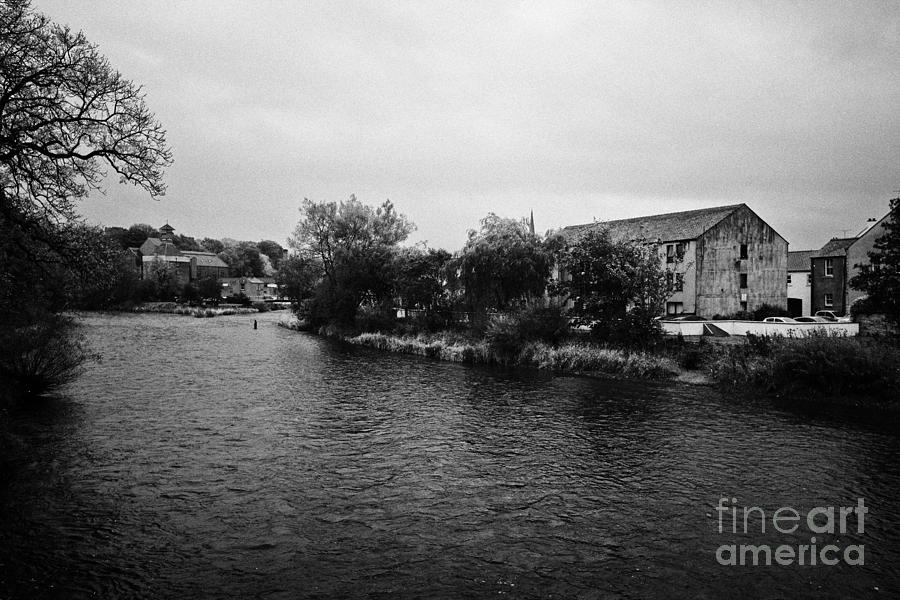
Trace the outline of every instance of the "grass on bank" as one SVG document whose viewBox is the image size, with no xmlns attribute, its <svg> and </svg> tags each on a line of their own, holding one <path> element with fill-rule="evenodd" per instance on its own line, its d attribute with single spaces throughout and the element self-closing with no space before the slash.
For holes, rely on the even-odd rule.
<svg viewBox="0 0 900 600">
<path fill-rule="evenodd" d="M 374 332 L 344 331 L 329 327 L 320 328 L 319 333 L 361 346 L 471 364 L 493 364 L 531 367 L 563 373 L 601 374 L 626 378 L 663 381 L 674 379 L 696 383 L 716 383 L 724 387 L 750 393 L 770 394 L 789 398 L 840 401 L 850 398 L 855 402 L 885 405 L 898 405 L 900 382 L 900 342 L 897 338 L 849 337 L 823 333 L 804 338 L 747 335 L 746 339 L 728 338 L 728 344 L 702 338 L 699 343 L 670 337 L 643 351 L 599 343 L 571 332 L 561 332 L 553 320 L 539 321 L 527 316 L 493 323 L 483 335 L 462 331 L 417 331 L 407 323 L 397 325 L 395 329 Z M 282 326 L 309 331 L 308 324 L 295 320 Z"/>
<path fill-rule="evenodd" d="M 279 309 L 281 307 L 272 307 L 263 302 L 257 302 L 247 307 L 213 307 L 193 306 L 172 302 L 155 302 L 137 305 L 131 308 L 131 312 L 165 313 L 192 316 L 199 318 L 207 318 L 240 314 L 246 314 L 266 312 Z"/>
<path fill-rule="evenodd" d="M 863 401 L 885 401 L 896 403 L 900 395 L 900 344 L 896 339 L 884 338 L 835 336 L 823 333 L 804 338 L 786 338 L 748 335 L 745 344 L 721 347 L 709 357 L 707 368 L 714 379 L 729 387 L 758 390 L 783 396 L 818 399 L 854 398 Z"/>
<path fill-rule="evenodd" d="M 529 342 L 513 357 L 499 355 L 487 342 L 468 339 L 455 333 L 443 332 L 436 334 L 425 334 L 400 336 L 381 333 L 365 333 L 343 338 L 348 343 L 386 351 L 418 355 L 438 359 L 469 364 L 497 364 L 530 367 L 564 373 L 588 373 L 610 375 L 639 379 L 668 380 L 677 376 L 679 372 L 677 364 L 670 358 L 643 352 L 633 352 L 581 342 L 569 342 L 556 346 L 543 342 Z"/>
</svg>

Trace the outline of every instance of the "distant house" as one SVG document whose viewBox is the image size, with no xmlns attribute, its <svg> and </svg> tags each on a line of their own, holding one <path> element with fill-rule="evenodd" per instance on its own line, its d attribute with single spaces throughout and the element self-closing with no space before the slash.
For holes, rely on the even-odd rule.
<svg viewBox="0 0 900 600">
<path fill-rule="evenodd" d="M 194 267 L 195 279 L 204 279 L 208 278 L 221 279 L 227 277 L 229 269 L 228 265 L 214 253 L 198 251 L 181 251 L 182 255 L 194 260 Z"/>
<path fill-rule="evenodd" d="M 223 297 L 243 295 L 247 296 L 251 301 L 260 301 L 277 299 L 279 296 L 278 287 L 273 277 L 232 277 L 221 279 Z"/>
<path fill-rule="evenodd" d="M 789 251 L 787 266 L 787 307 L 792 317 L 812 314 L 811 307 L 811 290 L 812 282 L 811 259 L 815 251 L 811 250 L 803 251 Z"/>
<path fill-rule="evenodd" d="M 864 292 L 850 288 L 849 281 L 860 272 L 860 267 L 869 264 L 868 252 L 873 250 L 875 241 L 886 233 L 885 224 L 890 216 L 889 214 L 877 221 L 873 220 L 858 236 L 849 238 L 833 238 L 811 257 L 812 267 L 811 311 L 830 310 L 838 314 L 847 314 L 854 301 L 865 296 Z"/>
<path fill-rule="evenodd" d="M 597 227 L 607 227 L 614 240 L 641 241 L 657 245 L 661 263 L 672 274 L 675 290 L 666 302 L 666 314 L 671 315 L 688 313 L 706 316 L 728 315 L 743 311 L 751 311 L 764 304 L 785 307 L 787 303 L 786 287 L 788 242 L 745 204 L 726 206 L 566 227 L 560 233 L 572 242 L 585 232 Z"/>
<path fill-rule="evenodd" d="M 164 262 L 174 267 L 178 284 L 182 284 L 210 277 L 218 279 L 228 275 L 228 265 L 213 253 L 196 251 L 181 251 L 174 243 L 174 229 L 167 222 L 160 230 L 160 238 L 150 237 L 137 249 L 136 253 L 141 265 L 140 273 L 142 278 L 147 277 L 150 269 L 155 262 Z"/>
</svg>

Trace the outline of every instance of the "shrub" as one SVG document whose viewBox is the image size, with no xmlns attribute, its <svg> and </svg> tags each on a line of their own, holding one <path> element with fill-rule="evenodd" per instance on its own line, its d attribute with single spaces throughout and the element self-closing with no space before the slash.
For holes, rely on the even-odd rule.
<svg viewBox="0 0 900 600">
<path fill-rule="evenodd" d="M 11 391 L 28 396 L 38 396 L 53 392 L 79 375 L 85 362 L 99 359 L 98 355 L 89 352 L 83 337 L 76 330 L 76 325 L 71 318 L 55 314 L 48 314 L 25 326 L 0 330 L 0 344 L 4 350 L 0 355 L 0 377 Z"/>
<path fill-rule="evenodd" d="M 396 311 L 388 302 L 376 305 L 369 305 L 360 307 L 357 311 L 355 318 L 355 325 L 358 330 L 362 332 L 387 332 L 392 331 L 395 327 L 397 322 L 396 315 Z"/>
<path fill-rule="evenodd" d="M 250 299 L 244 294 L 240 292 L 240 294 L 226 297 L 224 301 L 227 304 L 238 304 L 244 307 L 249 307 L 252 303 Z"/>
<path fill-rule="evenodd" d="M 526 306 L 510 315 L 492 317 L 485 333 L 485 340 L 499 362 L 504 363 L 512 362 L 528 342 L 539 341 L 551 344 L 558 344 L 568 334 L 568 321 L 559 306 L 546 307 L 535 304 Z"/>
<path fill-rule="evenodd" d="M 893 399 L 900 384 L 900 348 L 895 344 L 881 340 L 815 334 L 805 338 L 784 339 L 758 338 L 743 345 L 729 347 L 717 355 L 711 366 L 711 375 L 722 383 L 736 387 L 750 387 L 793 397 L 841 397 L 846 396 L 870 399 Z"/>
</svg>

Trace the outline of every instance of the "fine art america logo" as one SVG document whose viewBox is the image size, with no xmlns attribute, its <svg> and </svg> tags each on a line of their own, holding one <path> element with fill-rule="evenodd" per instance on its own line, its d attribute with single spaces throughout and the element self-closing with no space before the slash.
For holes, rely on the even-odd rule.
<svg viewBox="0 0 900 600">
<path fill-rule="evenodd" d="M 809 542 L 796 545 L 740 544 L 723 544 L 716 550 L 716 559 L 720 565 L 773 565 L 810 565 L 835 565 L 842 561 L 848 565 L 864 565 L 864 544 L 841 546 L 825 542 L 824 535 L 830 540 L 837 534 L 855 533 L 864 535 L 865 517 L 869 510 L 865 505 L 863 498 L 858 498 L 856 506 L 819 506 L 804 512 L 785 506 L 769 512 L 758 506 L 737 506 L 738 499 L 721 497 L 717 506 L 719 533 L 744 534 L 754 535 L 767 533 L 767 525 L 772 526 L 768 533 L 794 534 L 800 530 L 800 536 L 808 532 Z"/>
</svg>

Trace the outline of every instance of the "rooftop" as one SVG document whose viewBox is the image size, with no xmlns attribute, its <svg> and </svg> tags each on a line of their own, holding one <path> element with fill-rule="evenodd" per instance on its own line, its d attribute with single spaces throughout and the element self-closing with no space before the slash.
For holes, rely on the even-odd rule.
<svg viewBox="0 0 900 600">
<path fill-rule="evenodd" d="M 566 237 L 573 237 L 597 227 L 607 227 L 614 239 L 675 241 L 695 239 L 745 204 L 737 204 L 725 206 L 609 221 L 584 224 L 565 227 L 561 233 Z"/>
<path fill-rule="evenodd" d="M 833 238 L 820 249 L 813 254 L 812 258 L 835 257 L 846 256 L 847 250 L 858 238 Z"/>
<path fill-rule="evenodd" d="M 801 251 L 789 251 L 788 255 L 787 268 L 788 271 L 807 271 L 811 269 L 811 265 L 810 261 L 812 257 L 817 251 L 813 250 L 805 250 Z"/>
</svg>

